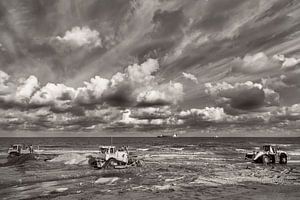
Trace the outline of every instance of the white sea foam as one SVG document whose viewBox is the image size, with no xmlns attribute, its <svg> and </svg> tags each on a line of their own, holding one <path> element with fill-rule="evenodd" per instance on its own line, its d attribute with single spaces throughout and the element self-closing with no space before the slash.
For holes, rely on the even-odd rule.
<svg viewBox="0 0 300 200">
<path fill-rule="evenodd" d="M 300 163 L 300 160 L 288 160 L 288 163 Z"/>
<path fill-rule="evenodd" d="M 165 185 L 161 185 L 163 186 L 157 185 L 153 186 L 153 189 L 156 190 L 173 190 L 176 188 L 172 185 L 169 184 Z"/>
<path fill-rule="evenodd" d="M 181 151 L 185 148 L 170 148 L 170 150 Z"/>
<path fill-rule="evenodd" d="M 281 147 L 289 147 L 293 145 L 291 144 L 282 144 L 276 143 L 278 144 L 272 144 L 270 145 Z"/>
<path fill-rule="evenodd" d="M 294 151 L 288 151 L 287 154 L 289 155 L 296 156 L 300 156 L 300 150 L 298 149 Z"/>
<path fill-rule="evenodd" d="M 148 151 L 150 149 L 146 148 L 139 148 L 135 150 L 139 151 Z"/>
<path fill-rule="evenodd" d="M 66 153 L 68 154 L 63 154 L 56 157 L 51 160 L 48 161 L 51 162 L 63 162 L 64 164 L 77 165 L 87 165 L 88 163 L 88 157 L 86 157 L 92 154 L 86 154 L 70 153 Z"/>
<path fill-rule="evenodd" d="M 68 190 L 68 188 L 58 188 L 54 191 L 57 192 L 63 192 Z"/>
<path fill-rule="evenodd" d="M 102 177 L 98 179 L 94 182 L 97 184 L 111 184 L 117 181 L 118 180 L 120 179 L 117 177 Z"/>
<path fill-rule="evenodd" d="M 238 152 L 241 153 L 247 153 L 249 150 L 237 148 L 237 149 L 234 150 Z"/>
<path fill-rule="evenodd" d="M 183 177 L 172 178 L 168 179 L 165 179 L 165 182 L 172 182 L 180 180 L 181 180 L 185 177 L 181 176 Z"/>
</svg>

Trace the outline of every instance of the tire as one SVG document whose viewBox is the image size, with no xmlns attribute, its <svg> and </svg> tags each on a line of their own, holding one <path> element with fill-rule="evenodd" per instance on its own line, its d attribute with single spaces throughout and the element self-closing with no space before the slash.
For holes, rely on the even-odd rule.
<svg viewBox="0 0 300 200">
<path fill-rule="evenodd" d="M 287 164 L 287 156 L 283 154 L 279 156 L 281 157 L 280 158 L 279 163 L 282 164 Z"/>
<path fill-rule="evenodd" d="M 263 154 L 262 159 L 263 164 L 264 164 L 266 165 L 270 163 L 270 159 L 269 156 L 265 155 L 264 155 Z"/>
<path fill-rule="evenodd" d="M 271 163 L 274 164 L 276 163 L 276 159 L 274 155 L 272 155 L 271 158 Z"/>
</svg>

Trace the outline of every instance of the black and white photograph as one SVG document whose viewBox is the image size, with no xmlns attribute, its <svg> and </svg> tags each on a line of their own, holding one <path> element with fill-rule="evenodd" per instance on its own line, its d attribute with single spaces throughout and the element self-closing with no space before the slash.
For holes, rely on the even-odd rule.
<svg viewBox="0 0 300 200">
<path fill-rule="evenodd" d="M 7 200 L 235 200 L 300 200 L 300 0 L 0 0 L 0 200 Z"/>
</svg>

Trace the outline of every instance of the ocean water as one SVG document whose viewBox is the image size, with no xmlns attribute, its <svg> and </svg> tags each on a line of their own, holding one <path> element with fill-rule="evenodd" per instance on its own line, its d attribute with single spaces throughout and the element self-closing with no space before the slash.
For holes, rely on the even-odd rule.
<svg viewBox="0 0 300 200">
<path fill-rule="evenodd" d="M 234 187 L 240 187 L 241 191 L 250 189 L 244 185 L 261 184 L 269 184 L 291 186 L 300 186 L 300 138 L 202 138 L 198 137 L 161 138 L 148 137 L 144 138 L 135 137 L 95 138 L 0 138 L 0 199 L 97 199 L 101 196 L 107 199 L 117 199 L 121 197 L 133 199 L 160 199 L 162 194 L 166 199 L 188 199 L 199 198 L 208 199 L 216 194 L 225 195 L 216 189 L 221 187 L 230 194 L 235 191 Z M 145 164 L 141 167 L 131 167 L 127 169 L 96 170 L 88 165 L 88 156 L 97 154 L 99 145 L 109 145 L 112 144 L 118 146 L 128 146 L 131 155 L 135 155 Z M 275 164 L 266 166 L 261 164 L 254 164 L 244 159 L 245 153 L 255 150 L 265 144 L 272 144 L 277 145 L 288 154 L 288 165 Z M 16 143 L 32 144 L 36 150 L 36 157 L 24 157 L 7 163 L 7 150 L 10 145 Z"/>
</svg>

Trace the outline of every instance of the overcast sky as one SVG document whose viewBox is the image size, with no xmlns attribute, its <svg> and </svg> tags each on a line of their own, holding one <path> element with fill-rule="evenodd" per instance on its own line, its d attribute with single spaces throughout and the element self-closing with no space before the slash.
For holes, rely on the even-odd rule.
<svg viewBox="0 0 300 200">
<path fill-rule="evenodd" d="M 74 134 L 81 136 L 92 133 L 106 135 L 116 132 L 144 136 L 145 132 L 177 131 L 183 135 L 190 132 L 197 136 L 220 134 L 221 130 L 226 130 L 226 136 L 253 136 L 250 132 L 240 130 L 261 130 L 253 135 L 300 135 L 300 2 L 296 0 L 147 0 L 26 0 L 22 1 L 9 0 L 0 2 L 0 136 L 33 135 L 54 136 L 58 131 L 67 136 Z"/>
</svg>

